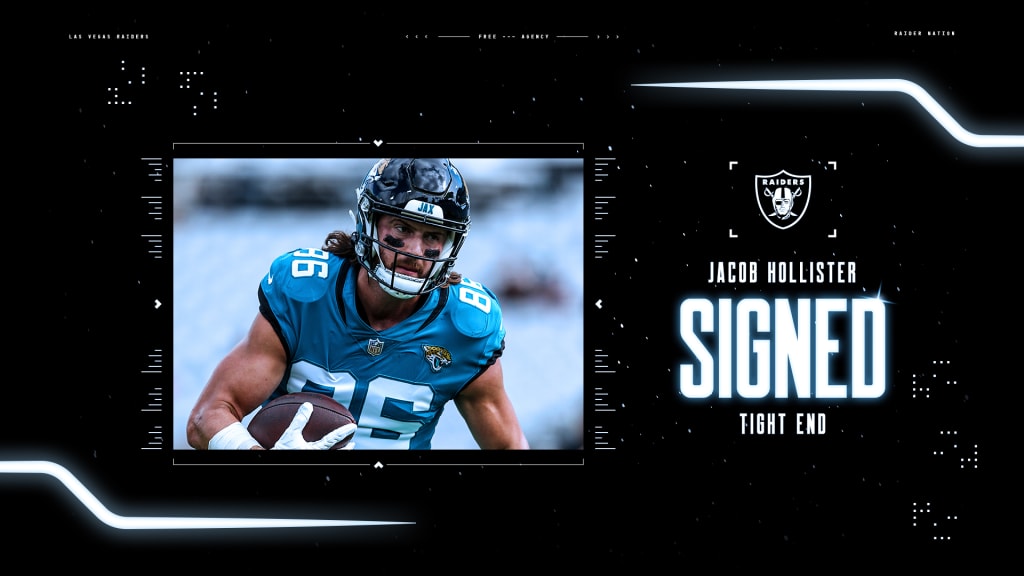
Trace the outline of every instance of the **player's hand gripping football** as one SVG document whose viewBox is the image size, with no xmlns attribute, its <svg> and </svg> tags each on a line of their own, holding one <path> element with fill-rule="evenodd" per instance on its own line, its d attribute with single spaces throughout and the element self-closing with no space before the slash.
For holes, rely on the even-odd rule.
<svg viewBox="0 0 1024 576">
<path fill-rule="evenodd" d="M 272 450 L 329 450 L 338 442 L 353 434 L 357 426 L 353 423 L 342 426 L 326 434 L 320 439 L 312 442 L 305 440 L 302 432 L 312 413 L 313 407 L 312 403 L 306 402 L 299 407 L 288 427 L 274 445 Z M 339 450 L 353 450 L 355 443 L 350 441 Z"/>
</svg>

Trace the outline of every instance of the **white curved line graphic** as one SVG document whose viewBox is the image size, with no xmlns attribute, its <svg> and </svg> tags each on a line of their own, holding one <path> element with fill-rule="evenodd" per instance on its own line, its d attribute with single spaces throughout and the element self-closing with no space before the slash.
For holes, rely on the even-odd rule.
<svg viewBox="0 0 1024 576">
<path fill-rule="evenodd" d="M 1024 147 L 1024 135 L 992 135 L 976 134 L 965 129 L 920 85 L 904 79 L 825 79 L 823 80 L 792 80 L 746 81 L 667 83 L 633 84 L 642 87 L 695 88 L 745 90 L 788 90 L 811 91 L 852 91 L 901 92 L 912 97 L 948 132 L 961 143 L 974 147 Z"/>
<path fill-rule="evenodd" d="M 48 461 L 2 461 L 0 465 L 0 473 L 35 474 L 46 474 L 59 480 L 103 523 L 114 528 L 130 530 L 139 529 L 206 529 L 326 527 L 413 524 L 409 522 L 304 519 L 246 518 L 162 517 L 127 517 L 116 514 L 107 509 L 73 474 L 61 465 Z"/>
</svg>

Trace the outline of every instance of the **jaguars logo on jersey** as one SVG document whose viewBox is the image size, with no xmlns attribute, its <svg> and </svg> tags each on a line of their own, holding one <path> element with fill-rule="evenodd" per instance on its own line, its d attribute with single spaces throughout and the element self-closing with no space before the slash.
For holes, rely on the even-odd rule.
<svg viewBox="0 0 1024 576">
<path fill-rule="evenodd" d="M 446 349 L 440 346 L 432 345 L 423 345 L 424 355 L 425 359 L 430 366 L 433 372 L 438 372 L 443 368 L 451 364 L 452 360 L 450 352 Z"/>
</svg>

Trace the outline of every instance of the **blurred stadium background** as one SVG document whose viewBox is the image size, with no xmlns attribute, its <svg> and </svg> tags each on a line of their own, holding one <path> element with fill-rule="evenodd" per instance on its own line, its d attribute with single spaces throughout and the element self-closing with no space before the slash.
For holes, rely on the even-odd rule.
<svg viewBox="0 0 1024 576">
<path fill-rule="evenodd" d="M 257 311 L 257 286 L 271 261 L 283 252 L 304 247 L 320 247 L 328 232 L 355 228 L 348 211 L 354 208 L 356 187 L 376 159 L 230 159 L 174 159 L 173 314 L 174 449 L 189 449 L 184 432 L 186 417 L 217 362 L 242 338 Z M 581 449 L 583 432 L 583 159 L 453 159 L 470 189 L 473 225 L 455 270 L 490 287 L 499 297 L 507 330 L 506 349 L 502 360 L 506 386 L 533 449 Z M 477 449 L 458 411 L 450 404 L 440 420 L 433 443 L 434 449 Z"/>
</svg>

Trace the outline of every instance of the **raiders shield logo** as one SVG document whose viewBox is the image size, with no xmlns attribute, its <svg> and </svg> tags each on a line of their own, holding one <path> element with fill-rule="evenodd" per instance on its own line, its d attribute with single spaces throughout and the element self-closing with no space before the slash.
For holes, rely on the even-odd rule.
<svg viewBox="0 0 1024 576">
<path fill-rule="evenodd" d="M 762 214 L 769 223 L 778 228 L 785 229 L 794 226 L 806 213 L 811 193 L 811 175 L 795 175 L 783 170 L 772 175 L 755 175 L 755 191 L 758 205 Z"/>
</svg>

